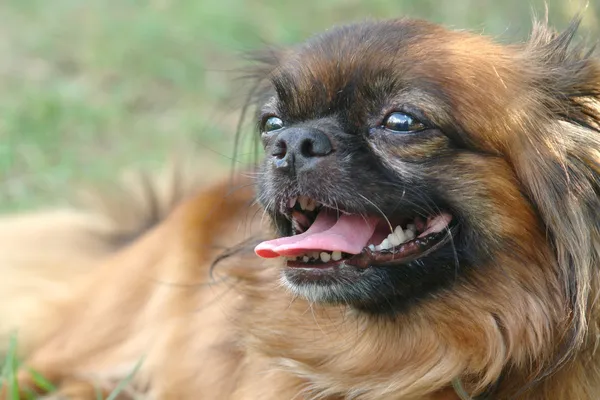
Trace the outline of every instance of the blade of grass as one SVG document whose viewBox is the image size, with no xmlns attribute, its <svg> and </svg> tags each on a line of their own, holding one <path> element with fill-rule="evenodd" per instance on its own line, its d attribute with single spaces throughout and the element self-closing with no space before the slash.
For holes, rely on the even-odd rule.
<svg viewBox="0 0 600 400">
<path fill-rule="evenodd" d="M 6 354 L 2 354 L 3 361 L 2 366 L 2 368 L 0 372 L 0 392 L 5 385 L 6 385 L 6 381 L 8 378 L 9 365 L 10 357 L 9 359 L 9 354 L 11 351 L 11 343 L 13 342 L 9 342 L 9 349 L 7 349 L 7 353 Z"/>
<path fill-rule="evenodd" d="M 36 386 L 43 390 L 44 392 L 49 393 L 56 391 L 56 387 L 48 380 L 41 374 L 37 371 L 33 370 L 35 369 L 28 368 L 28 370 Z"/>
<path fill-rule="evenodd" d="M 17 352 L 17 342 L 16 335 L 11 335 L 9 346 L 6 357 L 3 374 L 4 378 L 3 380 L 7 386 L 10 400 L 19 400 L 19 390 L 17 378 L 18 363 L 16 354 Z"/>
<path fill-rule="evenodd" d="M 25 392 L 25 400 L 36 400 L 38 397 L 32 390 L 28 389 L 26 389 Z"/>
<path fill-rule="evenodd" d="M 6 372 L 8 367 L 8 364 L 6 363 L 6 359 L 5 359 L 2 365 L 2 369 L 0 372 L 0 393 L 1 393 L 5 383 Z"/>
<path fill-rule="evenodd" d="M 96 400 L 103 400 L 103 393 L 100 387 L 96 384 L 94 387 L 95 392 Z"/>
<path fill-rule="evenodd" d="M 106 400 L 116 400 L 118 395 L 127 387 L 143 363 L 144 357 L 142 357 L 138 362 L 132 371 L 119 383 L 115 389 L 109 396 Z"/>
</svg>

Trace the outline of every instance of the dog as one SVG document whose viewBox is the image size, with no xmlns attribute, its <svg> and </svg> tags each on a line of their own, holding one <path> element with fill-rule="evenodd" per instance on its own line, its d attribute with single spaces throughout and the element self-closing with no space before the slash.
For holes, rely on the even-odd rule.
<svg viewBox="0 0 600 400">
<path fill-rule="evenodd" d="M 251 102 L 256 105 L 257 139 L 265 153 L 256 170 L 214 183 L 185 187 L 150 222 L 130 225 L 124 236 L 119 218 L 81 210 L 83 223 L 69 225 L 58 218 L 32 241 L 26 230 L 2 254 L 2 293 L 9 293 L 0 317 L 4 333 L 16 329 L 24 364 L 18 377 L 19 388 L 43 392 L 29 370 L 36 370 L 56 386 L 55 397 L 94 400 L 99 387 L 106 396 L 137 366 L 136 372 L 122 398 L 179 399 L 405 399 L 414 400 L 503 399 L 596 399 L 600 392 L 599 315 L 600 243 L 600 59 L 584 45 L 573 42 L 580 22 L 576 19 L 563 33 L 555 32 L 544 23 L 536 23 L 528 42 L 506 45 L 467 31 L 455 31 L 421 20 L 399 19 L 362 22 L 333 28 L 296 46 L 260 52 L 255 58 Z M 139 210 L 142 198 L 160 198 L 150 190 L 116 203 L 121 215 Z M 37 253 L 25 272 L 10 254 Z M 50 265 L 42 251 L 59 248 L 62 263 Z M 21 222 L 2 225 L 7 238 Z M 69 230 L 59 246 L 53 232 Z M 34 219 L 22 224 L 40 230 Z"/>
</svg>

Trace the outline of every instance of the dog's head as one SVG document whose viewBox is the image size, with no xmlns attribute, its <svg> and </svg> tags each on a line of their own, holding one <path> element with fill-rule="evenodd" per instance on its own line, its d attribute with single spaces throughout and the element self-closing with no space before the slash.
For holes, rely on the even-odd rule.
<svg viewBox="0 0 600 400">
<path fill-rule="evenodd" d="M 600 253 L 600 63 L 582 48 L 571 43 L 577 24 L 558 35 L 539 25 L 528 42 L 508 47 L 468 32 L 448 30 L 426 22 L 402 19 L 382 22 L 369 22 L 333 29 L 295 48 L 269 52 L 263 59 L 259 129 L 265 155 L 258 178 L 258 198 L 275 225 L 279 238 L 259 244 L 255 251 L 262 257 L 283 257 L 282 278 L 287 288 L 313 302 L 346 304 L 368 314 L 417 315 L 422 319 L 445 313 L 477 326 L 476 316 L 486 315 L 512 350 L 519 348 L 520 363 L 532 358 L 561 359 L 581 342 L 590 310 L 587 302 L 593 294 Z"/>
</svg>

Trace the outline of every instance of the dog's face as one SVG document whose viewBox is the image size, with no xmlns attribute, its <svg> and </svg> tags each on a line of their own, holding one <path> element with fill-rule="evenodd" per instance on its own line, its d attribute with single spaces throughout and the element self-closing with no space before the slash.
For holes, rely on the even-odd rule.
<svg viewBox="0 0 600 400">
<path fill-rule="evenodd" d="M 289 289 L 315 302 L 348 304 L 368 312 L 397 311 L 416 300 L 451 293 L 466 287 L 486 290 L 485 281 L 500 270 L 522 285 L 542 286 L 566 296 L 553 253 L 556 246 L 548 241 L 547 212 L 560 212 L 561 204 L 539 205 L 535 196 L 555 196 L 546 192 L 545 184 L 563 185 L 564 171 L 555 157 L 555 133 L 574 120 L 578 126 L 594 123 L 595 109 L 568 97 L 589 89 L 590 81 L 553 81 L 541 46 L 506 47 L 467 32 L 453 32 L 421 21 L 401 20 L 359 24 L 332 30 L 296 48 L 274 54 L 269 62 L 268 83 L 259 114 L 260 136 L 266 153 L 258 181 L 258 198 L 276 225 L 280 238 L 260 244 L 255 251 L 263 257 L 286 257 L 283 278 Z M 551 188 L 559 193 L 568 187 Z"/>
<path fill-rule="evenodd" d="M 318 364 L 332 376 L 356 376 L 358 369 L 370 375 L 369 365 L 375 365 L 383 382 L 395 382 L 395 387 L 378 388 L 399 398 L 409 393 L 426 393 L 456 377 L 468 381 L 473 393 L 479 393 L 504 376 L 501 392 L 509 398 L 576 357 L 586 345 L 593 346 L 596 330 L 589 331 L 588 320 L 600 317 L 593 300 L 599 291 L 600 237 L 600 62 L 588 51 L 572 43 L 577 23 L 559 35 L 538 24 L 528 42 L 508 47 L 471 33 L 451 31 L 422 21 L 398 20 L 357 24 L 333 29 L 295 48 L 267 53 L 258 71 L 259 129 L 265 157 L 258 175 L 258 198 L 280 236 L 255 247 L 258 256 L 282 259 L 282 282 L 296 295 L 308 299 L 313 304 L 350 306 L 366 337 L 354 350 L 333 355 L 330 347 L 320 355 L 314 348 L 308 365 Z M 343 383 L 359 391 L 376 384 L 366 379 Z M 417 385 L 403 366 L 416 366 L 424 378 Z M 290 351 L 286 359 L 303 360 L 304 355 Z M 283 339 L 270 338 L 263 345 L 273 342 L 281 349 Z M 305 348 L 294 341 L 287 349 Z"/>
</svg>

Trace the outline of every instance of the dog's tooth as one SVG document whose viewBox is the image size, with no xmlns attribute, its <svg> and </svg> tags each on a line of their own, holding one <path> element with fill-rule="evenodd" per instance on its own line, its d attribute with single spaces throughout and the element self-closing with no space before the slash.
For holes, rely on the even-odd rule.
<svg viewBox="0 0 600 400">
<path fill-rule="evenodd" d="M 321 252 L 320 255 L 320 259 L 322 262 L 326 262 L 330 261 L 331 257 L 331 254 L 327 252 Z"/>
<path fill-rule="evenodd" d="M 301 209 L 304 210 L 307 208 L 308 203 L 310 200 L 308 197 L 304 196 L 299 196 L 297 200 L 300 205 Z"/>
<path fill-rule="evenodd" d="M 415 231 L 408 229 L 404 230 L 405 238 L 404 242 L 406 242 L 414 239 L 416 235 Z"/>
<path fill-rule="evenodd" d="M 302 259 L 303 262 L 307 263 L 310 259 L 308 256 L 303 256 Z"/>
<path fill-rule="evenodd" d="M 402 239 L 399 234 L 395 232 L 388 235 L 387 239 L 392 246 L 397 246 L 401 244 L 403 242 Z"/>
<path fill-rule="evenodd" d="M 377 251 L 383 250 L 381 249 L 383 248 L 379 245 L 375 246 L 374 245 L 374 250 Z"/>
<path fill-rule="evenodd" d="M 293 208 L 295 206 L 297 199 L 297 197 L 292 197 L 294 198 L 290 198 L 288 202 L 288 206 L 289 208 Z"/>
<path fill-rule="evenodd" d="M 306 210 L 309 211 L 314 211 L 316 207 L 316 202 L 313 200 L 309 199 L 306 205 Z"/>
<path fill-rule="evenodd" d="M 371 244 L 368 246 L 371 251 L 375 251 L 376 250 L 376 246 L 372 244 Z"/>
<path fill-rule="evenodd" d="M 407 236 L 405 232 L 401 229 L 394 233 L 399 239 L 401 244 L 407 241 Z"/>
<path fill-rule="evenodd" d="M 397 246 L 406 241 L 406 236 L 404 232 L 401 227 L 402 226 L 397 226 L 392 234 L 388 235 L 388 240 L 391 242 L 393 246 Z"/>
<path fill-rule="evenodd" d="M 341 260 L 342 259 L 342 255 L 341 251 L 333 251 L 331 255 L 332 260 L 337 261 Z"/>
<path fill-rule="evenodd" d="M 313 259 L 319 259 L 320 255 L 319 256 L 319 252 L 311 252 L 310 255 Z"/>
<path fill-rule="evenodd" d="M 383 240 L 380 246 L 382 250 L 384 250 L 388 249 L 392 247 L 388 239 L 387 238 Z"/>
<path fill-rule="evenodd" d="M 416 233 L 416 226 L 413 224 L 407 224 L 406 230 L 413 231 L 411 232 Z"/>
</svg>

